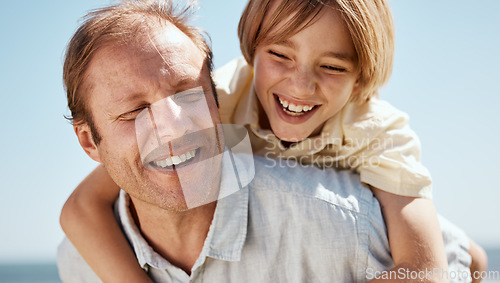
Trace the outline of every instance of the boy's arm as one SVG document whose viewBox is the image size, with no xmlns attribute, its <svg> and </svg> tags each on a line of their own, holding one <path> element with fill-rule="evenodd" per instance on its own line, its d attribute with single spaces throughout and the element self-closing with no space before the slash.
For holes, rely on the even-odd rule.
<svg viewBox="0 0 500 283">
<path fill-rule="evenodd" d="M 415 278 L 412 280 L 411 276 L 418 276 L 418 282 L 449 282 L 437 275 L 446 274 L 448 267 L 441 231 L 436 211 L 431 200 L 427 199 L 401 196 L 393 194 L 375 188 L 371 188 L 380 204 L 387 228 L 390 247 L 395 266 L 392 270 L 398 274 L 398 278 L 393 278 L 393 280 L 373 280 L 369 282 L 416 282 Z M 438 271 L 433 279 L 433 271 Z"/>
<path fill-rule="evenodd" d="M 61 226 L 69 239 L 96 274 L 100 277 L 103 282 L 152 282 L 146 274 L 140 267 L 132 250 L 121 230 L 116 220 L 113 208 L 114 203 L 119 193 L 119 189 L 108 174 L 104 167 L 100 165 L 82 181 L 68 199 L 63 207 L 60 218 Z"/>
</svg>

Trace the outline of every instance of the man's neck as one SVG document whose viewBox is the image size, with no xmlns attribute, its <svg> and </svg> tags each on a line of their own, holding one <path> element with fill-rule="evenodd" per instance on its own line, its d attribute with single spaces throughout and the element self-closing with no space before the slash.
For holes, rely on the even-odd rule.
<svg viewBox="0 0 500 283">
<path fill-rule="evenodd" d="M 189 275 L 193 266 L 201 252 L 213 218 L 216 206 L 216 202 L 211 203 L 181 212 L 165 210 L 157 207 L 149 206 L 131 197 L 131 205 L 130 210 L 137 225 L 148 243 L 152 246 L 155 251 L 166 259 L 172 264 L 182 269 Z"/>
</svg>

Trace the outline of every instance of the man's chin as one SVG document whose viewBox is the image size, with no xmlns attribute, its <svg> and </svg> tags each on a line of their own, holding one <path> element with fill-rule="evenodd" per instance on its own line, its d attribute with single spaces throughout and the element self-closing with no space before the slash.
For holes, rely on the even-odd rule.
<svg viewBox="0 0 500 283">
<path fill-rule="evenodd" d="M 220 168 L 220 158 L 216 157 L 208 160 L 205 160 L 172 170 L 145 170 L 145 177 L 150 185 L 145 187 L 149 187 L 151 202 L 160 202 L 161 207 L 169 210 L 182 211 L 188 210 L 217 200 L 219 191 L 220 179 L 220 175 L 221 169 L 217 170 L 214 168 Z"/>
<path fill-rule="evenodd" d="M 176 196 L 176 194 L 171 194 L 168 199 L 163 198 L 161 202 L 158 202 L 158 200 L 153 200 L 150 204 L 154 206 L 170 212 L 174 212 L 179 213 L 187 212 L 194 209 L 217 202 L 214 200 L 208 201 L 209 198 L 201 198 L 196 201 L 191 199 L 189 203 L 186 200 L 181 191 L 180 194 Z"/>
</svg>

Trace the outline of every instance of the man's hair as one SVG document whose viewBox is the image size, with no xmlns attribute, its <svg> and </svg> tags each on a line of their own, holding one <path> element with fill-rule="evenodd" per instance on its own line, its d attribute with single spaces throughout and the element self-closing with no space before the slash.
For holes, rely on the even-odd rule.
<svg viewBox="0 0 500 283">
<path fill-rule="evenodd" d="M 91 11 L 83 18 L 83 22 L 71 39 L 67 47 L 63 70 L 63 79 L 68 101 L 68 107 L 72 115 L 66 118 L 76 125 L 87 124 L 90 128 L 95 143 L 99 144 L 101 137 L 93 121 L 91 112 L 88 108 L 88 100 L 89 84 L 85 82 L 87 69 L 94 55 L 102 48 L 114 44 L 127 44 L 136 42 L 151 30 L 162 28 L 166 22 L 170 22 L 190 38 L 195 44 L 206 56 L 206 64 L 211 75 L 213 67 L 212 58 L 212 52 L 204 37 L 204 32 L 187 24 L 195 9 L 196 1 L 182 1 L 184 6 L 180 6 L 172 0 L 123 0 L 116 4 Z M 212 91 L 214 86 L 212 81 Z M 216 94 L 214 90 L 215 99 Z"/>
<path fill-rule="evenodd" d="M 349 31 L 357 54 L 359 75 L 358 80 L 359 84 L 358 91 L 350 98 L 354 101 L 363 102 L 368 100 L 377 93 L 378 89 L 389 80 L 393 65 L 394 41 L 394 25 L 387 0 L 249 0 L 240 20 L 238 29 L 241 51 L 247 62 L 252 66 L 256 48 L 260 44 L 274 43 L 289 37 L 310 25 L 323 8 L 336 9 L 340 14 Z M 275 1 L 279 1 L 274 12 L 264 24 L 264 18 L 272 5 Z M 286 20 L 288 20 L 282 27 L 270 33 L 278 25 Z M 289 20 L 290 15 L 294 16 Z"/>
</svg>

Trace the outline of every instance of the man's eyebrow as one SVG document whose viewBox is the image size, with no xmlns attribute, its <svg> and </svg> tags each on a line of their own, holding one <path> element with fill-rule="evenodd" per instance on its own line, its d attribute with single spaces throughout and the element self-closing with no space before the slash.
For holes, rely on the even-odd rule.
<svg viewBox="0 0 500 283">
<path fill-rule="evenodd" d="M 194 80 L 191 78 L 184 78 L 177 82 L 176 87 L 176 88 L 180 88 L 183 89 L 187 87 L 192 88 L 196 85 L 200 83 L 198 79 Z"/>
<path fill-rule="evenodd" d="M 141 100 L 145 95 L 145 93 L 141 92 L 126 92 L 126 91 L 122 93 L 122 97 L 119 99 L 118 103 L 128 103 L 138 101 L 136 100 Z"/>
<path fill-rule="evenodd" d="M 178 81 L 174 86 L 178 89 L 183 89 L 187 90 L 188 89 L 192 89 L 201 86 L 210 86 L 211 83 L 209 77 L 205 77 L 201 72 L 200 74 L 197 78 L 189 77 L 183 78 Z"/>
</svg>

